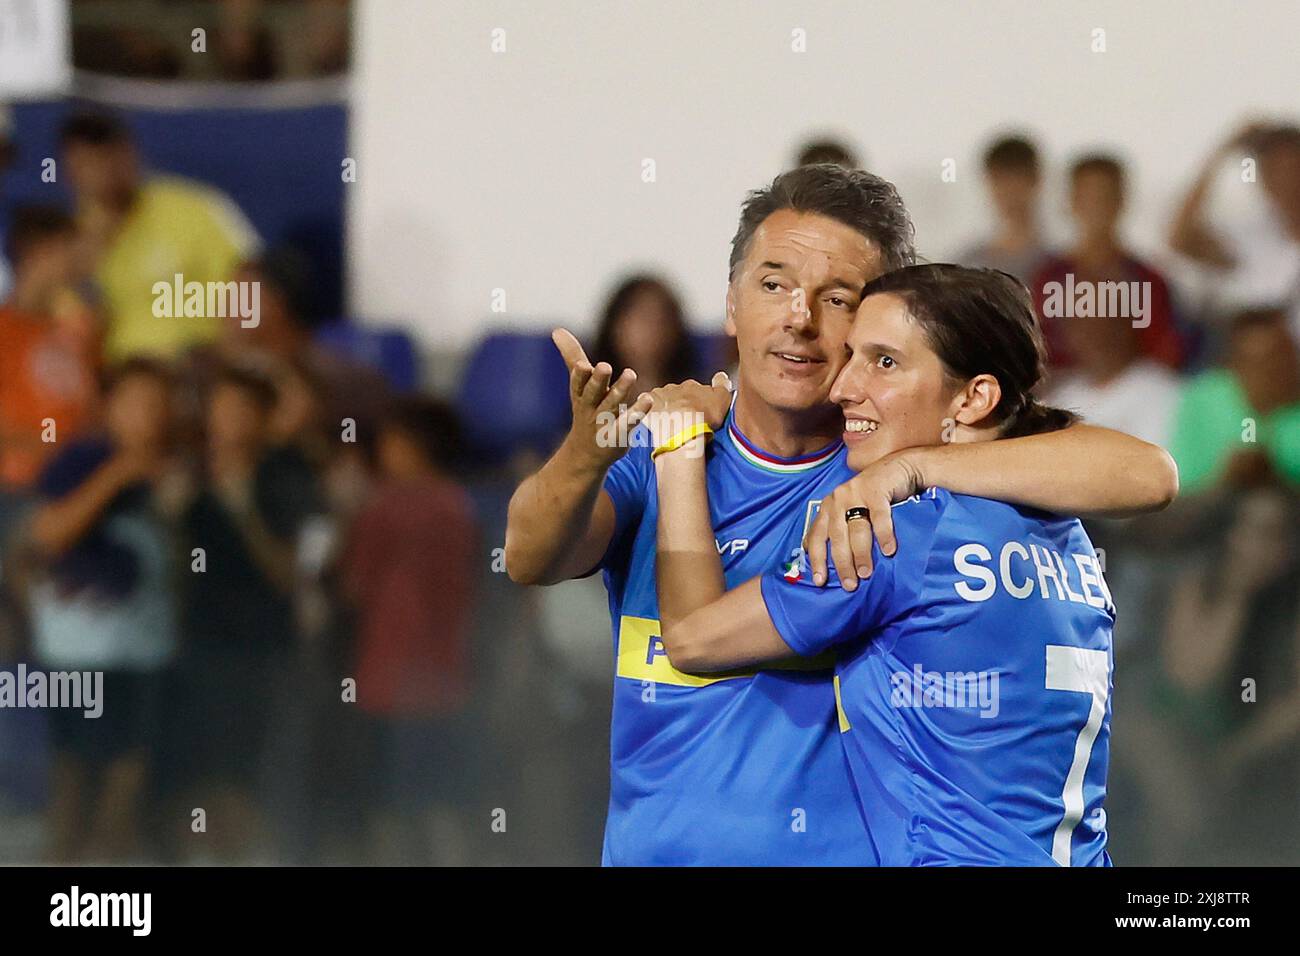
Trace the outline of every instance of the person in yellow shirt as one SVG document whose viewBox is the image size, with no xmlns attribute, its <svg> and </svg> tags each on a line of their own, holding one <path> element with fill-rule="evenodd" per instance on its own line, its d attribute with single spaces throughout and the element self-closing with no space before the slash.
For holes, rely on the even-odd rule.
<svg viewBox="0 0 1300 956">
<path fill-rule="evenodd" d="M 214 188 L 176 177 L 142 175 L 139 155 L 129 130 L 115 117 L 95 113 L 74 113 L 63 125 L 60 137 L 61 152 L 75 198 L 79 226 L 96 264 L 96 275 L 107 317 L 105 360 L 112 365 L 138 355 L 172 359 L 192 346 L 218 339 L 224 319 L 214 314 L 190 315 L 177 302 L 159 310 L 156 284 L 223 283 L 231 280 L 238 264 L 256 252 L 260 242 L 254 230 L 233 201 Z"/>
</svg>

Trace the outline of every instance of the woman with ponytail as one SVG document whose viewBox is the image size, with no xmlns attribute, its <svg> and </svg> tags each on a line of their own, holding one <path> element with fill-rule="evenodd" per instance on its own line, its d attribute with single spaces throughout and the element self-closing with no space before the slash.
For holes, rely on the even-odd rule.
<svg viewBox="0 0 1300 956">
<path fill-rule="evenodd" d="M 1070 427 L 1075 416 L 1033 399 L 1045 367 L 1042 340 L 1026 289 L 1004 272 L 924 264 L 889 273 L 868 284 L 847 341 L 849 356 L 829 395 L 844 411 L 848 465 L 866 475 L 886 474 L 884 511 L 899 482 L 914 496 L 892 507 L 889 557 L 878 546 L 865 567 L 877 514 L 865 506 L 844 507 L 854 488 L 825 498 L 809 538 L 821 563 L 797 560 L 729 590 L 710 520 L 701 437 L 655 436 L 659 503 L 658 595 L 663 648 L 675 669 L 722 680 L 744 668 L 798 656 L 833 655 L 837 719 L 865 826 L 862 838 L 884 865 L 1109 865 L 1104 800 L 1109 735 L 1113 606 L 1096 553 L 1077 518 L 928 486 L 947 467 L 941 450 L 975 442 L 1007 447 L 1011 456 L 1043 453 L 1042 434 Z M 828 520 L 842 522 L 847 534 L 834 558 L 843 586 L 824 556 Z M 646 423 L 655 432 L 655 409 Z"/>
<path fill-rule="evenodd" d="M 1165 452 L 1166 469 L 1153 469 L 1146 454 L 1156 449 L 1140 441 L 1116 442 L 1104 429 L 1079 423 L 1074 413 L 1044 405 L 1033 396 L 1046 376 L 1046 347 L 1028 289 L 1006 272 L 929 263 L 886 273 L 866 286 L 862 301 L 875 294 L 895 300 L 913 333 L 917 333 L 943 373 L 933 383 L 937 389 L 985 375 L 996 379 L 1000 400 L 977 428 L 959 428 L 955 420 L 946 423 L 937 436 L 914 428 L 899 436 L 895 427 L 876 428 L 871 442 L 851 443 L 850 465 L 860 474 L 825 498 L 806 537 L 811 576 L 819 585 L 828 578 L 828 550 L 842 585 L 850 590 L 871 573 L 875 540 L 887 556 L 895 552 L 891 504 L 934 486 L 1074 515 L 1081 502 L 1089 502 L 1088 517 L 1132 515 L 1133 500 L 1149 501 L 1153 510 L 1166 506 L 1178 492 L 1177 468 Z M 1097 470 L 1078 467 L 1080 455 L 1092 456 L 1103 446 L 1114 459 L 1110 473 L 1124 477 L 1099 483 Z M 973 467 L 965 446 L 973 440 L 1026 438 L 1060 431 L 1051 450 L 1043 439 L 1002 441 L 983 447 L 979 467 Z M 874 376 L 884 403 L 897 393 L 895 376 Z M 866 520 L 850 522 L 844 516 L 854 510 L 867 512 Z M 914 368 L 904 368 L 905 376 L 915 379 Z"/>
</svg>

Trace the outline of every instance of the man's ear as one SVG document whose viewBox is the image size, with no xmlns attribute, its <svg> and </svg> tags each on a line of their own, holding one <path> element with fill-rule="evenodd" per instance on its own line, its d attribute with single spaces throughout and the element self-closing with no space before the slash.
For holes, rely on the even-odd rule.
<svg viewBox="0 0 1300 956">
<path fill-rule="evenodd" d="M 961 425 L 976 426 L 992 424 L 991 417 L 1001 398 L 1001 390 L 999 382 L 994 376 L 987 374 L 980 374 L 969 380 L 953 400 L 952 418 Z"/>
<path fill-rule="evenodd" d="M 729 283 L 726 295 L 726 312 L 724 320 L 724 332 L 733 339 L 736 335 L 735 314 L 735 297 L 733 285 Z"/>
</svg>

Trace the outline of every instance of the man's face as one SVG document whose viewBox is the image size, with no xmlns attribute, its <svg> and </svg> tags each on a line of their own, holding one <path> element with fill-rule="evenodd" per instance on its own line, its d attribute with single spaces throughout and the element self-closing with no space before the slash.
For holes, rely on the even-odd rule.
<svg viewBox="0 0 1300 956">
<path fill-rule="evenodd" d="M 785 411 L 806 411 L 828 404 L 829 390 L 845 360 L 844 344 L 865 283 L 883 272 L 880 251 L 855 229 L 824 216 L 782 209 L 769 216 L 752 235 L 745 257 L 738 265 L 728 289 L 725 331 L 737 339 L 740 387 L 757 394 L 766 405 Z"/>
<path fill-rule="evenodd" d="M 958 389 L 945 373 L 942 361 L 931 348 L 920 325 L 910 315 L 902 298 L 888 293 L 869 296 L 861 305 L 844 349 L 847 360 L 830 393 L 831 400 L 841 406 L 846 420 L 845 440 L 850 467 L 859 471 L 890 453 L 907 448 L 940 444 L 943 439 L 945 426 L 953 412 Z"/>
<path fill-rule="evenodd" d="M 1234 334 L 1230 350 L 1230 364 L 1251 406 L 1258 412 L 1265 413 L 1294 402 L 1300 397 L 1300 357 L 1283 320 L 1262 322 L 1240 329 Z"/>
<path fill-rule="evenodd" d="M 380 473 L 387 478 L 400 480 L 410 478 L 425 471 L 427 467 L 418 448 L 411 438 L 399 429 L 388 427 L 381 430 L 378 438 L 376 451 L 377 461 Z"/>
<path fill-rule="evenodd" d="M 1039 191 L 1039 180 L 1036 172 L 1029 169 L 992 169 L 986 174 L 990 195 L 995 207 L 1003 218 L 1017 220 L 1029 218 L 1034 212 Z"/>
<path fill-rule="evenodd" d="M 67 148 L 64 160 L 68 168 L 73 190 L 94 202 L 115 203 L 129 197 L 135 190 L 138 178 L 137 158 L 133 147 L 128 143 L 97 145 L 85 143 L 73 143 Z"/>
<path fill-rule="evenodd" d="M 25 276 L 41 289 L 50 292 L 71 284 L 77 278 L 77 246 L 75 233 L 70 232 L 51 236 L 34 245 L 20 266 Z"/>
<path fill-rule="evenodd" d="M 229 384 L 219 384 L 213 389 L 208 410 L 208 435 L 210 446 L 215 450 L 252 448 L 264 441 L 268 420 L 268 413 L 257 401 L 242 388 Z"/>
<path fill-rule="evenodd" d="M 105 416 L 107 430 L 117 446 L 134 450 L 159 447 L 164 444 L 171 418 L 169 390 L 164 383 L 148 375 L 130 375 L 115 385 L 108 398 Z"/>
<path fill-rule="evenodd" d="M 1109 235 L 1116 229 L 1123 206 L 1122 186 L 1110 172 L 1097 169 L 1085 169 L 1074 177 L 1071 195 L 1071 210 L 1080 229 L 1086 235 Z"/>
<path fill-rule="evenodd" d="M 1072 317 L 1059 322 L 1065 345 L 1073 355 L 1078 366 L 1086 374 L 1095 378 L 1107 377 L 1116 374 L 1140 357 L 1140 340 L 1130 318 L 1107 316 Z"/>
<path fill-rule="evenodd" d="M 223 334 L 228 342 L 243 347 L 262 349 L 273 352 L 283 350 L 293 331 L 294 321 L 291 308 L 286 297 L 275 282 L 269 281 L 255 266 L 244 264 L 237 268 L 233 276 L 233 281 L 243 284 L 257 284 L 259 288 L 259 309 L 257 325 L 246 328 L 241 323 L 233 322 L 223 324 Z"/>
</svg>

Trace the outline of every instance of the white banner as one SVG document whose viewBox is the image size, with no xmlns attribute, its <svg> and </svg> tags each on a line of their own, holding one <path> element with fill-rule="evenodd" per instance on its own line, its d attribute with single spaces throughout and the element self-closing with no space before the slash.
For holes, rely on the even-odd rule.
<svg viewBox="0 0 1300 956">
<path fill-rule="evenodd" d="M 11 99 L 60 95 L 67 91 L 71 78 L 68 8 L 67 0 L 0 0 L 0 98 Z"/>
</svg>

